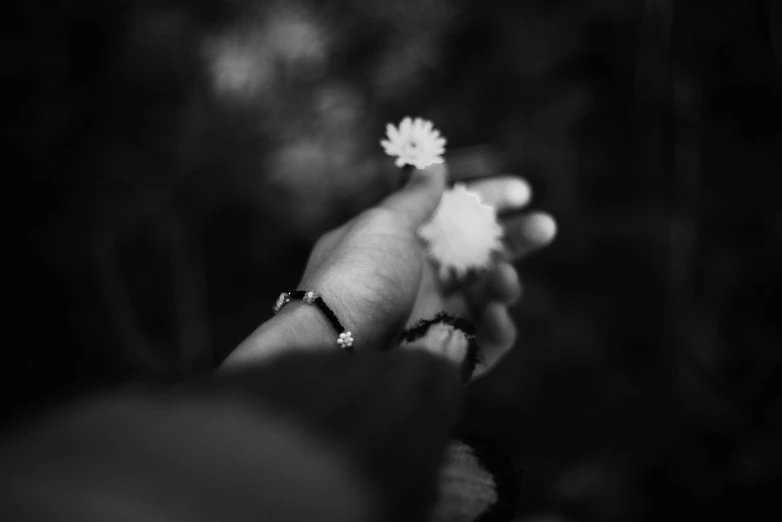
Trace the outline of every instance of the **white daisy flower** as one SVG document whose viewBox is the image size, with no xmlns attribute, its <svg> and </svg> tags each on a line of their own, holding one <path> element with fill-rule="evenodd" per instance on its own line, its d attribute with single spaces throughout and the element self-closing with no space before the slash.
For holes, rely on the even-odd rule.
<svg viewBox="0 0 782 522">
<path fill-rule="evenodd" d="M 431 220 L 419 229 L 418 235 L 426 243 L 429 256 L 439 264 L 439 277 L 442 282 L 449 282 L 453 274 L 459 279 L 464 278 L 471 271 L 481 271 L 489 267 L 494 258 L 494 254 L 502 250 L 503 230 L 497 219 L 496 210 L 491 206 L 483 203 L 477 194 L 468 190 L 464 185 L 457 185 L 445 192 L 440 203 Z"/>
<path fill-rule="evenodd" d="M 419 118 L 414 120 L 406 116 L 401 122 L 398 128 L 391 124 L 386 127 L 387 139 L 380 141 L 387 155 L 396 156 L 395 163 L 397 167 L 409 165 L 421 170 L 433 164 L 443 163 L 443 157 L 446 141 L 433 126 L 432 122 Z"/>
</svg>

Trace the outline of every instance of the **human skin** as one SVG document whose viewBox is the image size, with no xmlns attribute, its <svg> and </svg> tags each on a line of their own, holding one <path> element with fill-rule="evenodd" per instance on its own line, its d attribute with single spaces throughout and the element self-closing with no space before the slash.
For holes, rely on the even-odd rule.
<svg viewBox="0 0 782 522">
<path fill-rule="evenodd" d="M 313 249 L 298 288 L 317 291 L 355 339 L 356 350 L 387 345 L 404 327 L 442 311 L 469 319 L 476 325 L 483 358 L 487 365 L 484 370 L 495 364 L 514 343 L 516 332 L 507 309 L 519 298 L 521 287 L 518 274 L 512 262 L 551 241 L 553 234 L 531 234 L 531 222 L 536 216 L 523 216 L 504 223 L 506 257 L 462 291 L 446 294 L 438 283 L 435 268 L 428 260 L 416 232 L 433 214 L 446 187 L 448 174 L 446 165 L 434 165 L 423 171 L 416 170 L 406 185 L 378 204 L 321 237 Z M 228 357 L 223 367 L 230 368 L 261 360 L 293 346 L 302 349 L 323 349 L 335 335 L 333 328 L 318 309 L 292 301 L 277 315 L 262 325 Z M 529 201 L 529 188 L 519 177 L 505 176 L 473 182 L 467 186 L 499 211 L 518 210 Z"/>
</svg>

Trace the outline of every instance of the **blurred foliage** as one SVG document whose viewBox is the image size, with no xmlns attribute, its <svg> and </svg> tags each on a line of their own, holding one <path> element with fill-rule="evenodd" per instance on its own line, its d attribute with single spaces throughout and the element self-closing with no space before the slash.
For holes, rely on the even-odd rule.
<svg viewBox="0 0 782 522">
<path fill-rule="evenodd" d="M 745 517 L 774 506 L 782 465 L 782 403 L 772 384 L 782 378 L 779 277 L 782 225 L 778 199 L 782 182 L 782 11 L 773 0 L 706 2 L 678 0 L 499 1 L 487 0 L 113 1 L 16 2 L 6 19 L 4 35 L 6 227 L 10 303 L 15 307 L 4 340 L 7 363 L 25 382 L 10 388 L 15 397 L 48 397 L 59 390 L 132 376 L 206 372 L 268 315 L 276 292 L 294 287 L 314 238 L 386 194 L 394 176 L 378 144 L 384 124 L 409 114 L 433 119 L 454 148 L 483 144 L 484 161 L 528 178 L 535 192 L 534 206 L 556 215 L 561 233 L 553 246 L 520 264 L 526 293 L 516 311 L 520 342 L 494 377 L 472 387 L 467 413 L 526 470 L 524 520 L 651 520 L 676 515 L 722 519 Z"/>
</svg>

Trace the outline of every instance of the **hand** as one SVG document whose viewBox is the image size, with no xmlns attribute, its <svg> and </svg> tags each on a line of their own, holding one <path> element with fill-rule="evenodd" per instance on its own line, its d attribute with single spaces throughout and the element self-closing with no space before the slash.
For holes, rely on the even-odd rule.
<svg viewBox="0 0 782 522">
<path fill-rule="evenodd" d="M 520 296 L 521 288 L 517 273 L 511 262 L 548 243 L 553 237 L 553 219 L 539 215 L 522 216 L 505 222 L 506 258 L 462 293 L 445 296 L 440 288 L 433 269 L 416 234 L 419 227 L 427 221 L 437 207 L 446 185 L 447 172 L 445 166 L 440 165 L 414 172 L 408 184 L 376 206 L 364 212 L 340 227 L 325 234 L 315 245 L 298 289 L 318 291 L 347 329 L 353 333 L 356 350 L 368 346 L 383 346 L 393 341 L 405 326 L 443 311 L 471 319 L 478 329 L 478 341 L 486 367 L 494 364 L 515 341 L 515 327 L 506 309 Z M 275 352 L 275 345 L 324 346 L 324 339 L 335 335 L 332 328 L 316 309 L 293 302 L 286 306 L 280 314 L 257 330 L 230 358 L 241 361 L 243 352 Z M 529 201 L 529 189 L 525 182 L 516 177 L 501 177 L 473 182 L 469 187 L 500 212 L 521 209 Z M 548 234 L 536 234 L 536 225 L 550 224 Z M 453 181 L 466 181 L 464 173 L 455 173 Z"/>
<path fill-rule="evenodd" d="M 299 288 L 320 290 L 352 330 L 358 347 L 364 342 L 373 346 L 392 341 L 402 328 L 442 311 L 471 319 L 478 328 L 478 340 L 487 368 L 494 364 L 515 341 L 515 327 L 506 308 L 517 300 L 521 292 L 518 274 L 511 263 L 553 240 L 553 219 L 539 213 L 504 221 L 506 245 L 505 259 L 463 292 L 446 296 L 441 290 L 434 267 L 427 259 L 415 231 L 429 219 L 436 208 L 444 190 L 447 174 L 443 165 L 437 165 L 425 171 L 416 171 L 407 186 L 393 194 L 379 205 L 327 234 L 316 244 Z M 469 187 L 500 212 L 515 211 L 526 205 L 530 198 L 530 189 L 524 181 L 515 177 L 497 177 L 471 183 Z M 450 177 L 454 181 L 467 182 L 465 172 L 456 172 Z"/>
<path fill-rule="evenodd" d="M 531 189 L 523 179 L 513 176 L 497 176 L 470 182 L 472 175 L 481 175 L 480 170 L 464 169 L 453 169 L 450 174 L 451 181 L 465 183 L 470 190 L 479 194 L 483 201 L 495 207 L 500 214 L 514 216 L 502 220 L 505 248 L 502 258 L 485 274 L 461 292 L 444 295 L 437 280 L 437 271 L 431 263 L 425 264 L 418 294 L 408 323 L 408 327 L 420 319 L 430 318 L 440 311 L 445 311 L 451 315 L 470 319 L 477 328 L 477 341 L 482 355 L 473 376 L 480 376 L 493 367 L 514 344 L 516 337 L 515 324 L 509 313 L 509 307 L 516 303 L 522 292 L 522 284 L 513 263 L 550 244 L 556 233 L 556 222 L 547 214 L 536 212 L 519 215 L 518 211 L 524 208 L 531 198 Z"/>
</svg>

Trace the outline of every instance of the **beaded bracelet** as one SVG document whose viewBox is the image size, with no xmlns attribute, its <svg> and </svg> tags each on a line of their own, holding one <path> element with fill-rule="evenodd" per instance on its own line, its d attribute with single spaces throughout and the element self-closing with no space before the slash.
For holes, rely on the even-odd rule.
<svg viewBox="0 0 782 522">
<path fill-rule="evenodd" d="M 354 340 L 350 331 L 346 331 L 333 312 L 326 304 L 319 294 L 313 291 L 296 291 L 292 292 L 283 292 L 277 300 L 273 308 L 275 315 L 287 304 L 292 300 L 300 300 L 309 305 L 315 305 L 320 309 L 338 333 L 338 337 L 336 341 L 339 347 L 351 352 Z"/>
<path fill-rule="evenodd" d="M 462 378 L 464 382 L 469 381 L 472 377 L 481 358 L 476 340 L 476 330 L 472 323 L 466 319 L 449 315 L 445 312 L 440 312 L 430 319 L 426 320 L 422 319 L 408 329 L 402 332 L 399 338 L 399 343 L 412 343 L 419 339 L 425 337 L 430 328 L 437 324 L 447 325 L 460 332 L 464 335 L 468 342 L 467 352 L 462 363 Z"/>
</svg>

